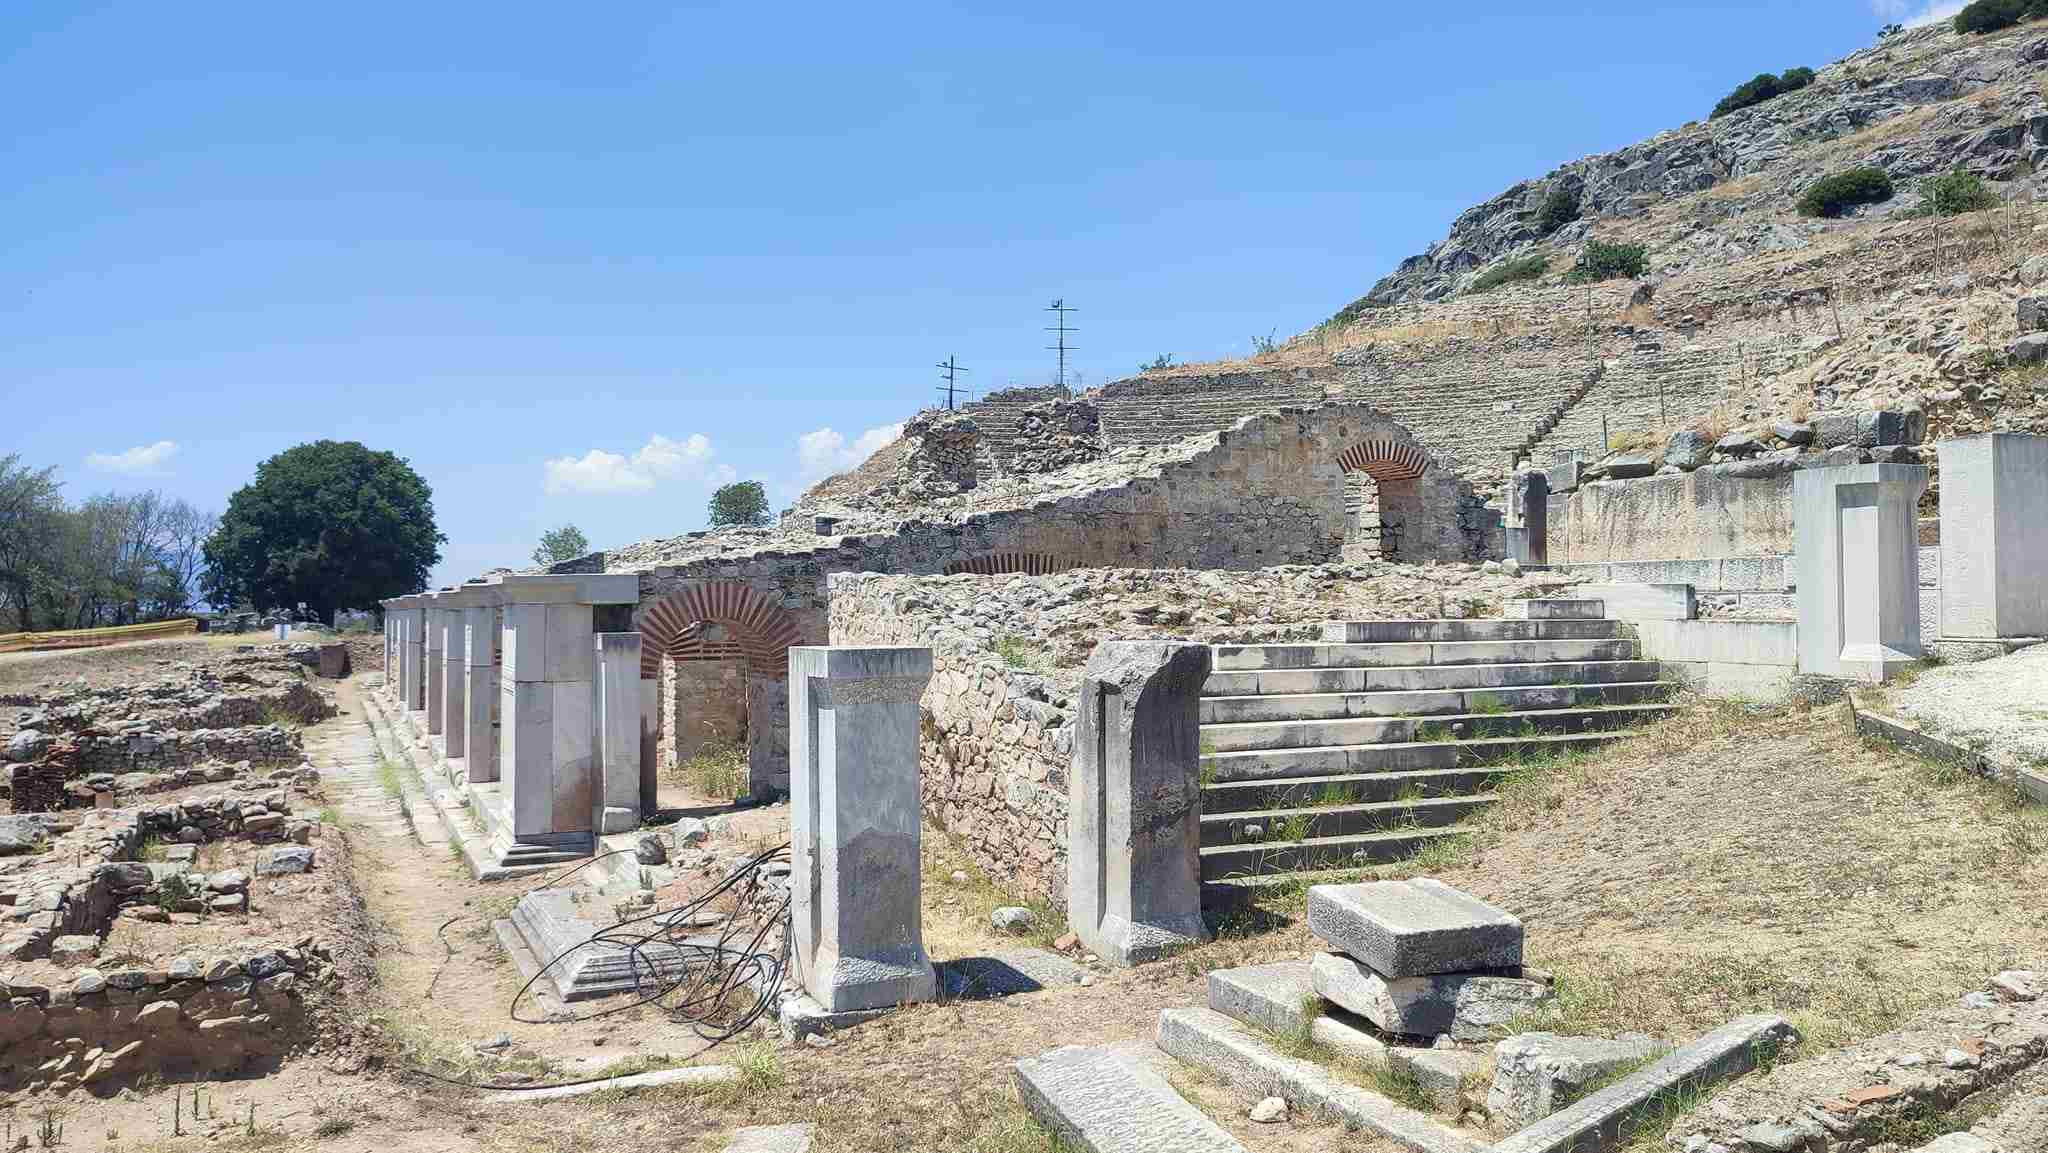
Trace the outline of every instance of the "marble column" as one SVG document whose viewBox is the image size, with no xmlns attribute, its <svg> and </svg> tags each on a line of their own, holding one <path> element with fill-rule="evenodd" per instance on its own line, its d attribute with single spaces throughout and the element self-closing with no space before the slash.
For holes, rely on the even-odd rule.
<svg viewBox="0 0 2048 1153">
<path fill-rule="evenodd" d="M 441 680 L 442 754 L 450 762 L 464 759 L 467 747 L 466 704 L 467 677 L 466 670 L 466 637 L 464 612 L 460 605 L 463 594 L 459 592 L 447 594 L 438 622 L 443 665 Z"/>
<path fill-rule="evenodd" d="M 792 778 L 792 899 L 797 975 L 806 991 L 828 1012 L 881 1008 L 933 998 L 936 977 L 921 939 L 919 750 L 920 698 L 932 674 L 932 654 L 928 648 L 793 647 L 788 651 Z"/>
<path fill-rule="evenodd" d="M 503 601 L 502 658 L 500 677 L 499 773 L 506 784 L 508 836 L 514 841 L 588 849 L 595 835 L 600 783 L 596 777 L 594 604 L 635 603 L 639 591 L 634 574 L 513 576 L 494 583 Z"/>
<path fill-rule="evenodd" d="M 401 659 L 403 667 L 402 686 L 404 708 L 408 711 L 420 711 L 424 706 L 422 674 L 424 635 L 424 611 L 419 596 L 405 598 L 406 606 L 402 614 L 402 625 L 404 637 Z"/>
<path fill-rule="evenodd" d="M 1979 640 L 2048 635 L 2048 437 L 2014 433 L 1996 433 L 1939 442 L 1941 551 L 1939 635 L 1942 640 Z"/>
<path fill-rule="evenodd" d="M 445 611 L 431 596 L 424 610 L 424 693 L 425 729 L 430 739 L 443 733 L 443 681 L 445 674 Z"/>
<path fill-rule="evenodd" d="M 1916 518 L 1918 499 L 1927 486 L 1928 470 L 1919 465 L 1867 464 L 1795 472 L 1793 500 L 1799 612 L 1798 669 L 1801 674 L 1880 682 L 1922 656 Z"/>
<path fill-rule="evenodd" d="M 625 832 L 639 827 L 641 820 L 641 634 L 634 632 L 596 634 L 594 646 L 595 666 L 594 695 L 597 744 L 596 757 L 600 787 L 599 830 L 606 834 Z"/>
<path fill-rule="evenodd" d="M 498 670 L 496 662 L 496 638 L 497 608 L 489 603 L 463 608 L 463 659 L 464 693 L 463 728 L 464 766 L 469 783 L 484 783 L 499 780 L 498 743 L 494 725 L 495 711 L 498 705 Z"/>
<path fill-rule="evenodd" d="M 1176 949 L 1209 940 L 1200 905 L 1200 794 L 1199 699 L 1213 661 L 1209 646 L 1185 642 L 1106 641 L 1097 645 L 1083 673 L 1069 787 L 1069 924 L 1084 945 L 1109 962 L 1127 966 L 1163 958 Z"/>
</svg>

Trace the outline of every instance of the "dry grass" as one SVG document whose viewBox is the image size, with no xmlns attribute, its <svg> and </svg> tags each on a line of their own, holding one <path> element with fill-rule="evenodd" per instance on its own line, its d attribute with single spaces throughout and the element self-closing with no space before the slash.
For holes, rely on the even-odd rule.
<svg viewBox="0 0 2048 1153">
<path fill-rule="evenodd" d="M 729 801 L 746 793 L 749 788 L 749 765 L 748 752 L 744 744 L 720 742 L 706 745 L 696 754 L 669 767 L 664 773 L 672 783 L 703 799 Z"/>
</svg>

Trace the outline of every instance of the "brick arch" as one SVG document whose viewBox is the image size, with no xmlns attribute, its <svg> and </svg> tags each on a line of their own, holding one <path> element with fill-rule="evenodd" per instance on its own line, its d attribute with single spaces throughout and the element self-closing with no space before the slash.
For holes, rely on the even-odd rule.
<svg viewBox="0 0 2048 1153">
<path fill-rule="evenodd" d="M 1429 456 L 1421 446 L 1413 441 L 1382 435 L 1350 445 L 1339 453 L 1338 462 L 1345 472 L 1363 472 L 1378 482 L 1409 480 L 1419 478 L 1431 463 Z"/>
<path fill-rule="evenodd" d="M 713 660 L 737 655 L 745 658 L 750 671 L 779 679 L 787 677 L 787 648 L 802 641 L 797 623 L 776 599 L 743 583 L 727 581 L 698 584 L 662 599 L 644 612 L 640 625 L 643 636 L 641 677 L 656 680 L 664 654 L 679 660 Z M 726 624 L 736 636 L 726 644 L 707 639 L 705 624 Z"/>
<path fill-rule="evenodd" d="M 1003 575 L 1010 574 L 1047 575 L 1066 571 L 1080 566 L 1070 559 L 1039 553 L 1015 552 L 1000 552 L 955 560 L 947 563 L 942 570 L 944 575 L 974 574 L 979 575 Z"/>
</svg>

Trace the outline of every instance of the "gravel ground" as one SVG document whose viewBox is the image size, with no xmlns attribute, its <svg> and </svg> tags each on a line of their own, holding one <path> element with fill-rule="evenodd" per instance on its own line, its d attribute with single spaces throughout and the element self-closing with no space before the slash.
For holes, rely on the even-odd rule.
<svg viewBox="0 0 2048 1153">
<path fill-rule="evenodd" d="M 2048 765 L 2048 644 L 1989 661 L 1933 668 L 1889 695 L 1894 707 L 1907 718 L 1960 745 L 1979 749 L 2003 769 Z"/>
</svg>

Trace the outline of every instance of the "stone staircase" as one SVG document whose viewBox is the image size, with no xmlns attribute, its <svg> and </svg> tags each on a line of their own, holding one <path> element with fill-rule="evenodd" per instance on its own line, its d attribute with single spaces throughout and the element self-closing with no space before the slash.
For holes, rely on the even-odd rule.
<svg viewBox="0 0 2048 1153">
<path fill-rule="evenodd" d="M 1662 702 L 1674 686 L 1660 679 L 1656 662 L 1640 660 L 1624 623 L 1600 618 L 1598 601 L 1531 601 L 1526 610 L 1536 619 L 1381 621 L 1331 624 L 1322 644 L 1219 646 L 1201 704 L 1203 803 L 1201 860 L 1204 882 L 1243 879 L 1276 873 L 1366 865 L 1406 857 L 1434 840 L 1466 832 L 1465 819 L 1495 801 L 1495 780 L 1527 760 L 1599 745 L 1671 708 Z"/>
</svg>

